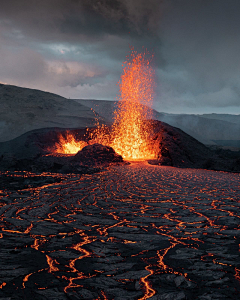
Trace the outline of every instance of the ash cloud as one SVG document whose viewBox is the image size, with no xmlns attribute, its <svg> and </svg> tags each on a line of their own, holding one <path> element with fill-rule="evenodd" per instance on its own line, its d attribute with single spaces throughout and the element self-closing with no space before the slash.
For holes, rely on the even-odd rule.
<svg viewBox="0 0 240 300">
<path fill-rule="evenodd" d="M 229 1 L 186 1 L 171 1 L 171 7 L 165 15 L 161 25 L 162 27 L 161 38 L 163 42 L 161 52 L 164 59 L 167 62 L 165 68 L 160 69 L 160 76 L 162 80 L 162 96 L 169 105 L 178 105 L 182 102 L 184 106 L 193 107 L 212 107 L 214 108 L 232 106 L 240 106 L 240 83 L 239 79 L 240 62 L 238 58 L 238 54 L 240 49 L 240 38 L 239 29 L 240 21 L 238 12 L 240 8 L 240 2 L 231 0 Z"/>
<path fill-rule="evenodd" d="M 161 1 L 151 0 L 147 2 L 143 0 L 101 0 L 97 1 L 93 0 L 43 0 L 40 2 L 36 2 L 28 0 L 24 0 L 20 2 L 16 0 L 10 2 L 5 1 L 1 6 L 0 16 L 3 21 L 9 22 L 21 29 L 28 35 L 44 40 L 54 39 L 60 41 L 71 41 L 84 36 L 87 40 L 96 37 L 100 38 L 105 35 L 109 34 L 124 35 L 140 35 L 145 33 L 149 34 L 148 29 L 154 29 L 158 21 L 159 11 Z"/>
</svg>

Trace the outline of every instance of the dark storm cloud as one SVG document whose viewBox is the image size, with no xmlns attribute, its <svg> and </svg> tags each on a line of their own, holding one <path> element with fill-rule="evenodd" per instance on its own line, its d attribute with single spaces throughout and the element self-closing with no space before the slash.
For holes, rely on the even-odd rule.
<svg viewBox="0 0 240 300">
<path fill-rule="evenodd" d="M 240 2 L 235 0 L 223 1 L 212 1 L 201 0 L 197 1 L 172 1 L 167 12 L 164 15 L 161 25 L 161 37 L 163 44 L 161 51 L 164 58 L 167 63 L 165 68 L 161 70 L 164 91 L 161 92 L 169 103 L 182 103 L 192 107 L 197 106 L 204 106 L 223 107 L 231 105 L 240 106 L 240 83 L 239 79 L 240 61 L 238 57 L 240 49 L 240 35 L 239 31 L 240 23 L 239 13 L 240 9 Z"/>
<path fill-rule="evenodd" d="M 121 63 L 125 58 L 131 44 L 139 48 L 143 46 L 142 40 L 143 36 L 147 43 L 152 43 L 153 29 L 153 10 L 157 12 L 155 1 L 149 0 L 153 5 L 146 5 L 144 0 L 139 0 L 136 7 L 136 1 L 84 0 L 78 1 L 60 0 L 36 1 L 24 0 L 20 1 L 13 0 L 2 3 L 0 14 L 0 50 L 2 54 L 3 61 L 0 72 L 0 81 L 24 85 L 33 87 L 37 84 L 41 87 L 49 88 L 48 81 L 52 82 L 51 90 L 54 85 L 61 87 L 76 87 L 80 85 L 90 86 L 95 93 L 96 88 L 101 88 L 103 98 L 109 98 L 107 89 L 103 95 L 104 86 L 109 87 L 109 82 L 114 82 L 113 88 L 114 92 L 109 92 L 110 97 L 117 93 L 116 83 L 118 82 L 121 72 Z M 30 58 L 36 56 L 36 61 Z M 8 61 L 15 62 L 8 65 Z M 36 75 L 30 76 L 31 72 Z M 29 58 L 27 53 L 31 53 Z"/>
<path fill-rule="evenodd" d="M 121 69 L 121 64 L 129 50 L 131 44 L 138 50 L 143 46 L 155 52 L 155 63 L 157 67 L 157 99 L 156 106 L 159 110 L 178 111 L 188 109 L 194 111 L 205 107 L 206 109 L 231 106 L 240 107 L 240 60 L 238 59 L 240 47 L 240 20 L 239 16 L 240 6 L 240 0 L 147 0 L 44 0 L 40 1 L 22 0 L 13 0 L 1 2 L 0 17 L 0 54 L 1 58 L 0 81 L 47 89 L 66 96 L 81 98 L 112 98 L 118 93 L 116 83 L 120 79 Z"/>
<path fill-rule="evenodd" d="M 158 20 L 158 14 L 160 1 L 150 0 L 147 2 L 144 0 L 89 0 L 44 0 L 40 1 L 20 0 L 6 1 L 1 4 L 0 16 L 3 20 L 12 22 L 13 25 L 21 29 L 26 33 L 34 37 L 43 39 L 70 40 L 82 35 L 89 39 L 108 34 L 125 35 L 136 35 L 149 34 L 149 29 L 156 27 L 154 23 Z"/>
</svg>

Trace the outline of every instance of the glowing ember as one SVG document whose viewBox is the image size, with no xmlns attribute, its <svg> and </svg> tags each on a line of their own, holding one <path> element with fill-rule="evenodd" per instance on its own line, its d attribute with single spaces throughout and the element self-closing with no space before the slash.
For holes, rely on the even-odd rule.
<svg viewBox="0 0 240 300">
<path fill-rule="evenodd" d="M 55 153 L 70 154 L 74 154 L 81 150 L 84 147 L 88 144 L 87 143 L 83 141 L 77 141 L 74 136 L 74 135 L 68 132 L 67 132 L 65 136 L 64 136 L 60 134 L 59 137 L 59 141 L 54 146 L 54 151 Z"/>
<path fill-rule="evenodd" d="M 114 113 L 114 123 L 110 134 L 108 127 L 103 125 L 100 126 L 98 120 L 96 120 L 96 129 L 89 135 L 91 136 L 89 144 L 98 143 L 103 145 L 110 146 L 119 154 L 124 158 L 130 160 L 137 160 L 152 159 L 156 158 L 156 149 L 152 137 L 152 128 L 148 120 L 152 118 L 151 107 L 153 101 L 154 89 L 154 81 L 155 73 L 150 64 L 153 57 L 146 51 L 142 53 L 138 53 L 132 49 L 131 55 L 123 65 L 124 67 L 119 85 L 120 92 L 117 110 Z M 55 147 L 57 153 L 72 154 L 77 152 L 88 144 L 82 141 L 76 141 L 73 135 L 67 132 L 66 137 L 60 136 L 59 141 Z"/>
<path fill-rule="evenodd" d="M 127 159 L 146 159 L 155 158 L 155 153 L 153 145 L 151 142 L 151 128 L 149 124 L 146 120 L 152 117 L 150 108 L 152 104 L 154 91 L 154 70 L 150 64 L 152 57 L 148 60 L 149 52 L 138 53 L 132 49 L 131 55 L 124 65 L 123 73 L 121 77 L 120 88 L 120 98 L 118 104 L 118 108 L 115 112 L 115 119 L 113 127 L 113 138 L 111 145 L 115 151 Z"/>
</svg>

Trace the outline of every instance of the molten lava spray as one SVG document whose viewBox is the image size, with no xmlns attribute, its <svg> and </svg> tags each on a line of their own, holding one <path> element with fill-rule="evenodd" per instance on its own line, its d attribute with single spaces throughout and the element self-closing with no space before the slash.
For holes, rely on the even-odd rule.
<svg viewBox="0 0 240 300">
<path fill-rule="evenodd" d="M 155 150 L 153 145 L 151 142 L 151 129 L 150 124 L 145 120 L 151 119 L 152 115 L 150 107 L 151 107 L 153 101 L 155 72 L 150 63 L 153 57 L 146 51 L 142 53 L 138 53 L 132 49 L 130 57 L 123 65 L 123 71 L 119 85 L 120 91 L 119 101 L 117 110 L 114 112 L 115 116 L 115 120 L 113 126 L 113 138 L 111 145 L 117 153 L 121 155 L 126 159 L 148 159 L 155 158 Z"/>
<path fill-rule="evenodd" d="M 80 150 L 85 146 L 87 145 L 87 143 L 83 141 L 77 141 L 73 135 L 71 133 L 67 132 L 66 133 L 64 137 L 61 133 L 59 136 L 59 140 L 54 146 L 53 152 L 57 153 L 70 154 L 76 153 Z"/>
<path fill-rule="evenodd" d="M 108 127 L 100 124 L 96 120 L 96 129 L 91 132 L 88 144 L 99 143 L 103 145 L 110 146 L 125 159 L 132 160 L 137 160 L 152 159 L 156 158 L 156 148 L 153 142 L 152 135 L 152 127 L 149 120 L 152 116 L 151 106 L 153 101 L 155 72 L 150 63 L 153 57 L 146 50 L 142 53 L 138 53 L 132 48 L 131 54 L 123 65 L 123 71 L 119 85 L 120 89 L 118 106 L 115 112 L 114 123 L 110 133 Z M 55 152 L 69 154 L 75 153 L 82 149 L 86 144 L 86 142 L 80 141 L 76 141 L 74 137 L 67 133 L 65 137 L 60 136 L 59 142 L 55 146 Z"/>
</svg>

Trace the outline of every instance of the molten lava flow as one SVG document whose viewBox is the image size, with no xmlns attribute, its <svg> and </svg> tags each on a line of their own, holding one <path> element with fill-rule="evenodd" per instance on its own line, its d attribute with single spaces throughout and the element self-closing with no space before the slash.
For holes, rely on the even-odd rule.
<svg viewBox="0 0 240 300">
<path fill-rule="evenodd" d="M 114 112 L 115 116 L 115 120 L 113 126 L 113 138 L 111 145 L 117 153 L 121 155 L 126 159 L 149 159 L 156 157 L 153 145 L 151 142 L 151 128 L 148 119 L 151 119 L 152 115 L 150 108 L 152 104 L 154 91 L 154 69 L 149 65 L 152 57 L 148 60 L 149 52 L 138 53 L 132 49 L 131 57 L 123 64 L 125 65 L 119 86 L 120 88 L 120 98 L 118 104 L 118 109 Z"/>
<path fill-rule="evenodd" d="M 74 136 L 74 135 L 68 132 L 67 132 L 65 136 L 64 137 L 61 133 L 59 136 L 59 140 L 54 146 L 54 151 L 55 153 L 70 154 L 74 154 L 81 150 L 83 147 L 87 145 L 87 143 L 83 141 L 77 141 Z"/>
</svg>

